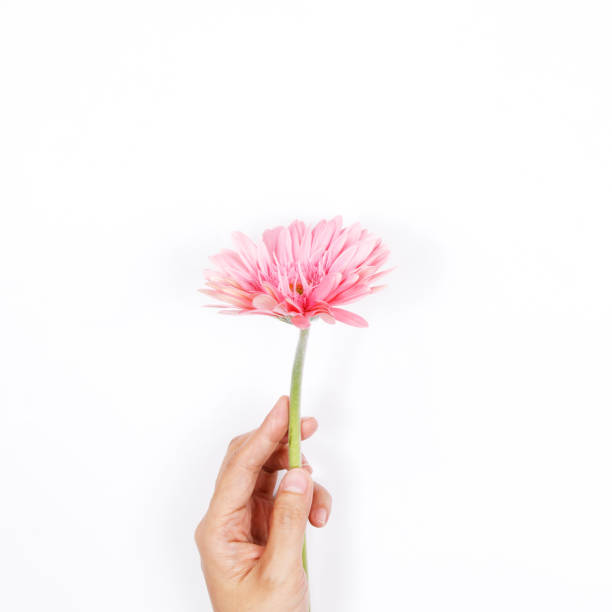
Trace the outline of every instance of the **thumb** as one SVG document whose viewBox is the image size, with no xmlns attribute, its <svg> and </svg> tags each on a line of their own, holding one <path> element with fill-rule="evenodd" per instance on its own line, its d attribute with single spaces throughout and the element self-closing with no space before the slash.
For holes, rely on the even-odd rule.
<svg viewBox="0 0 612 612">
<path fill-rule="evenodd" d="M 262 563 L 270 573 L 279 575 L 286 573 L 288 569 L 302 566 L 302 550 L 306 525 L 312 502 L 313 492 L 313 483 L 309 473 L 304 468 L 296 468 L 288 471 L 281 481 L 272 512 L 270 530 L 267 545 L 261 559 Z"/>
</svg>

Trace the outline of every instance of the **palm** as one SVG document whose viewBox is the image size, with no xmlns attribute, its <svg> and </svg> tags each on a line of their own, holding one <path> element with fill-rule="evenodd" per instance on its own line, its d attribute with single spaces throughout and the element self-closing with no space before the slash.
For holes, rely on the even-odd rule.
<svg viewBox="0 0 612 612">
<path fill-rule="evenodd" d="M 226 571 L 233 575 L 244 576 L 252 569 L 263 552 L 268 539 L 272 511 L 274 500 L 273 493 L 268 493 L 257 487 L 251 498 L 244 507 L 227 517 L 224 542 L 225 553 L 223 557 L 227 562 Z M 273 477 L 272 492 L 276 481 L 276 473 L 270 473 L 267 479 L 270 486 Z"/>
<path fill-rule="evenodd" d="M 250 534 L 251 541 L 257 544 L 265 545 L 267 541 L 269 532 L 271 515 L 273 506 L 273 497 L 264 496 L 255 494 L 250 500 L 247 511 L 250 516 Z"/>
</svg>

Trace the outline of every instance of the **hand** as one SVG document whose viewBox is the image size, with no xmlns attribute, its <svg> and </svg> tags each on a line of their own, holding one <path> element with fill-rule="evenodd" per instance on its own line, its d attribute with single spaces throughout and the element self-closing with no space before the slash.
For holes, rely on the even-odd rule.
<svg viewBox="0 0 612 612">
<path fill-rule="evenodd" d="M 207 512 L 196 530 L 195 536 L 201 557 L 203 569 L 213 607 L 216 612 L 307 612 L 309 608 L 308 580 L 302 566 L 302 549 L 307 518 L 315 528 L 325 526 L 331 510 L 331 497 L 327 490 L 311 479 L 312 469 L 302 456 L 303 467 L 288 470 L 281 482 L 275 499 L 274 492 L 277 480 L 277 470 L 288 469 L 288 397 L 282 396 L 257 430 L 232 439 L 217 479 L 214 493 Z M 314 418 L 303 418 L 301 424 L 301 439 L 309 438 L 319 426 Z"/>
</svg>

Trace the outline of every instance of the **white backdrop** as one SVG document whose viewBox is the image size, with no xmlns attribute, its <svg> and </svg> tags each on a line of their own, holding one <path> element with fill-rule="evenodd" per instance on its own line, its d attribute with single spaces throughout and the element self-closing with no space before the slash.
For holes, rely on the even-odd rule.
<svg viewBox="0 0 612 612">
<path fill-rule="evenodd" d="M 611 358 L 610 212 L 612 144 L 610 3 L 531 0 L 402 2 L 180 1 L 3 1 L 0 10 L 0 292 L 1 609 L 13 612 L 197 612 L 210 610 L 192 537 L 229 438 L 256 425 L 278 396 L 287 391 L 297 330 L 263 317 L 230 318 L 200 308 L 201 271 L 237 228 L 254 237 L 269 226 L 342 214 L 384 237 L 392 252 L 389 288 L 354 307 L 371 322 L 367 330 L 314 325 L 305 369 L 304 412 L 318 417 L 321 431 L 304 447 L 318 477 L 335 495 L 331 521 L 323 531 L 309 530 L 313 611 L 398 610 L 425 612 L 598 612 L 612 609 Z"/>
</svg>

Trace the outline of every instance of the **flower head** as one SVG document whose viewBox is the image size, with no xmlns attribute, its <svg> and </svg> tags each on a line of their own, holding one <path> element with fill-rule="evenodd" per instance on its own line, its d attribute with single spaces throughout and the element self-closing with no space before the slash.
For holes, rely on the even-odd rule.
<svg viewBox="0 0 612 612">
<path fill-rule="evenodd" d="M 200 291 L 224 303 L 211 306 L 221 308 L 222 314 L 261 314 L 275 317 L 303 328 L 309 327 L 311 319 L 318 317 L 328 323 L 338 321 L 359 327 L 367 327 L 367 321 L 358 315 L 339 307 L 384 287 L 372 284 L 389 270 L 380 271 L 389 253 L 380 240 L 357 224 L 342 228 L 341 216 L 328 221 L 324 219 L 313 227 L 297 220 L 287 226 L 264 231 L 261 242 L 255 243 L 239 231 L 233 234 L 236 250 L 224 250 L 210 258 L 216 268 L 205 270 L 206 288 Z"/>
</svg>

